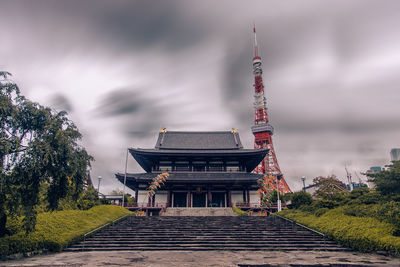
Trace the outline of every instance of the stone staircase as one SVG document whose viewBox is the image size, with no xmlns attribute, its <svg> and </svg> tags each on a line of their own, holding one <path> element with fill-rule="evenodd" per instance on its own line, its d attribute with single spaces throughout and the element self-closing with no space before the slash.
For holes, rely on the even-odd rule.
<svg viewBox="0 0 400 267">
<path fill-rule="evenodd" d="M 318 234 L 276 217 L 259 217 L 197 216 L 193 217 L 185 216 L 138 217 L 132 216 L 88 237 L 85 241 L 74 245 L 66 249 L 66 251 L 98 251 L 121 250 L 190 250 L 194 251 L 205 250 L 281 250 L 285 251 L 296 250 L 316 250 L 339 251 L 349 250 L 330 240 L 326 240 Z"/>
<path fill-rule="evenodd" d="M 163 212 L 163 216 L 234 216 L 234 214 L 232 208 L 215 208 L 217 207 L 207 208 L 202 207 L 200 208 L 168 208 L 164 214 Z"/>
</svg>

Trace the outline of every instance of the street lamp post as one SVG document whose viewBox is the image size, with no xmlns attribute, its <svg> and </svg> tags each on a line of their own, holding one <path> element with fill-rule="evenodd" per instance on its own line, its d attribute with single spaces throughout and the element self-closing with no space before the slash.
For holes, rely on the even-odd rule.
<svg viewBox="0 0 400 267">
<path fill-rule="evenodd" d="M 282 174 L 278 174 L 277 177 L 277 198 L 278 212 L 280 212 L 282 210 L 280 196 L 279 186 L 281 178 L 282 178 Z"/>
<path fill-rule="evenodd" d="M 305 192 L 306 191 L 305 188 L 305 181 L 306 177 L 304 176 L 302 176 L 301 179 L 303 183 L 303 191 Z"/>
<path fill-rule="evenodd" d="M 98 194 L 100 194 L 99 187 L 100 189 L 100 185 L 102 178 L 102 176 L 98 176 Z"/>
<path fill-rule="evenodd" d="M 124 207 L 125 203 L 125 198 L 126 182 L 127 172 L 128 156 L 128 151 L 129 151 L 127 148 L 126 155 L 125 169 L 124 178 L 123 194 L 122 199 L 122 207 Z"/>
</svg>

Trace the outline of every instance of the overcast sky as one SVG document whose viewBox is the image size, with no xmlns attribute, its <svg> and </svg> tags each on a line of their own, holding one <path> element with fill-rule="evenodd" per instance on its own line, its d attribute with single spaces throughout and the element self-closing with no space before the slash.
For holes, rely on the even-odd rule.
<svg viewBox="0 0 400 267">
<path fill-rule="evenodd" d="M 169 130 L 229 130 L 233 127 L 238 128 L 243 144 L 248 148 L 253 147 L 254 138 L 250 128 L 253 122 L 252 25 L 256 23 L 259 47 L 264 69 L 263 77 L 270 121 L 276 130 L 273 139 L 279 163 L 289 185 L 294 191 L 301 188 L 300 177 L 305 175 L 307 185 L 315 176 L 335 174 L 345 181 L 345 163 L 353 174 L 365 171 L 371 166 L 389 164 L 389 150 L 400 145 L 400 1 L 182 1 L 14 1 L 0 0 L 0 70 L 10 71 L 26 97 L 59 110 L 66 110 L 83 134 L 83 144 L 96 159 L 92 167 L 92 177 L 102 176 L 101 191 L 106 193 L 122 186 L 114 177 L 114 172 L 124 172 L 126 147 L 153 148 L 160 129 L 165 126 Z M 141 168 L 130 158 L 128 172 L 143 172 Z"/>
</svg>

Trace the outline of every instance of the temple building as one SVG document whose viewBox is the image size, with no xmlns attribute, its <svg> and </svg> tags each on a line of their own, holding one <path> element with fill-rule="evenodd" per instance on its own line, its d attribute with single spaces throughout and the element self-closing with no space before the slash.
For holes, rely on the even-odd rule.
<svg viewBox="0 0 400 267">
<path fill-rule="evenodd" d="M 264 175 L 252 173 L 254 169 L 267 154 L 268 149 L 244 149 L 238 133 L 235 128 L 231 131 L 197 132 L 167 131 L 163 128 L 159 135 L 154 149 L 130 148 L 129 152 L 146 173 L 127 173 L 126 178 L 126 185 L 135 192 L 136 207 L 150 207 L 154 208 L 173 207 L 230 207 L 237 204 L 243 206 L 260 206 L 257 181 Z M 163 172 L 168 172 L 170 175 L 166 182 L 151 199 L 147 199 L 147 189 L 153 178 Z M 125 174 L 117 172 L 116 176 L 119 181 L 124 182 Z"/>
</svg>

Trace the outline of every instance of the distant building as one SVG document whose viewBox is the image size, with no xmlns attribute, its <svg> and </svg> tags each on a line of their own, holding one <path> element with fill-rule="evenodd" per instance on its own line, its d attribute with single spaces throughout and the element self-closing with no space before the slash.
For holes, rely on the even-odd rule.
<svg viewBox="0 0 400 267">
<path fill-rule="evenodd" d="M 399 161 L 400 159 L 400 148 L 394 148 L 390 151 L 391 161 Z"/>
<path fill-rule="evenodd" d="M 370 167 L 370 172 L 375 173 L 379 172 L 383 170 L 382 167 L 378 166 L 372 166 L 374 167 Z"/>
<path fill-rule="evenodd" d="M 315 184 L 310 184 L 312 185 L 309 185 L 303 188 L 304 191 L 312 195 L 314 195 L 315 191 L 316 193 L 317 188 Z"/>
<path fill-rule="evenodd" d="M 357 188 L 364 187 L 368 187 L 368 185 L 362 182 L 357 183 L 353 182 L 352 184 L 352 188 L 351 189 L 350 184 L 346 184 L 346 189 L 349 191 L 353 190 Z"/>
</svg>

